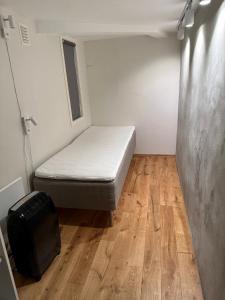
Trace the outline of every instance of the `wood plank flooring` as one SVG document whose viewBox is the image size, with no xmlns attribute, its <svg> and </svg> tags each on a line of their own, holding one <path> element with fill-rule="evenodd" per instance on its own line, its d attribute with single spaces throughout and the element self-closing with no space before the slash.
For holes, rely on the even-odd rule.
<svg viewBox="0 0 225 300">
<path fill-rule="evenodd" d="M 175 156 L 135 156 L 132 161 L 123 190 L 118 209 L 114 214 L 114 227 L 107 227 L 107 214 L 100 212 L 63 209 L 59 210 L 62 244 L 62 251 L 43 276 L 40 282 L 32 282 L 15 273 L 19 295 L 21 300 L 44 299 L 55 300 L 59 299 L 106 300 L 110 299 L 131 300 L 157 300 L 161 299 L 174 300 L 203 300 L 197 267 L 195 261 L 186 213 L 176 168 Z"/>
</svg>

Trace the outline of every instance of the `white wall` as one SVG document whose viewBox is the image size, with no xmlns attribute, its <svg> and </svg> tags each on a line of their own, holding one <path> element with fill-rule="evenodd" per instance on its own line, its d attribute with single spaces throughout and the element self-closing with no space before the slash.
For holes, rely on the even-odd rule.
<svg viewBox="0 0 225 300">
<path fill-rule="evenodd" d="M 37 35 L 35 40 L 36 54 L 39 58 L 40 63 L 36 66 L 35 79 L 35 97 L 34 95 L 35 109 L 34 114 L 38 122 L 39 126 L 34 129 L 31 137 L 33 157 L 36 164 L 37 165 L 70 142 L 73 138 L 79 134 L 91 124 L 91 120 L 88 96 L 88 92 L 86 78 L 86 64 L 84 58 L 83 46 L 82 42 L 76 40 L 78 60 L 78 69 L 82 106 L 83 116 L 72 123 L 70 116 L 70 107 L 67 95 L 67 86 L 65 81 L 64 62 L 62 58 L 61 45 L 60 37 Z"/>
<path fill-rule="evenodd" d="M 177 116 L 178 104 L 180 56 L 179 49 L 179 44 L 175 38 L 159 39 L 155 39 L 148 37 L 133 37 L 129 38 L 85 42 L 85 51 L 88 68 L 88 78 L 89 92 L 91 104 L 92 120 L 93 124 L 98 125 L 135 125 L 137 130 L 137 147 L 136 152 L 146 154 L 174 154 L 176 146 Z"/>
<path fill-rule="evenodd" d="M 25 178 L 26 174 L 24 161 L 23 140 L 23 134 L 21 128 L 19 113 L 13 88 L 13 83 L 11 75 L 9 66 L 9 62 L 7 54 L 6 47 L 4 40 L 0 37 L 0 189 L 14 180 L 19 177 L 22 176 L 25 186 L 26 182 Z M 0 204 L 0 211 L 1 209 L 1 203 Z"/>
<path fill-rule="evenodd" d="M 81 42 L 77 41 L 78 63 L 78 67 L 83 108 L 83 117 L 72 124 L 70 118 L 70 114 L 67 96 L 67 87 L 65 81 L 60 39 L 58 36 L 51 36 L 34 33 L 34 25 L 32 21 L 16 16 L 17 23 L 21 22 L 29 26 L 31 35 L 31 47 L 26 47 L 22 46 L 19 34 L 18 28 L 11 30 L 11 35 L 8 41 L 9 49 L 19 98 L 22 108 L 24 114 L 31 115 L 37 120 L 39 126 L 33 127 L 30 139 L 34 166 L 37 166 L 53 154 L 62 148 L 90 125 L 91 121 L 86 80 L 86 64 L 84 59 L 83 46 Z M 1 147 L 0 164 L 0 187 L 4 186 L 19 176 L 23 176 L 26 185 L 25 174 L 22 128 L 20 122 L 19 113 L 13 88 L 11 75 L 9 69 L 9 63 L 4 40 L 0 37 L 0 46 L 1 60 L 0 77 L 1 81 L 0 114 L 1 125 L 0 134 Z"/>
</svg>

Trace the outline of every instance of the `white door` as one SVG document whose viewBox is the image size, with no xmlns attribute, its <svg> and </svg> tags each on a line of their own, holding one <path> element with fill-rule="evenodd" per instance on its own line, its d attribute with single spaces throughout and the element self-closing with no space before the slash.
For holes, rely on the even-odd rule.
<svg viewBox="0 0 225 300">
<path fill-rule="evenodd" d="M 13 277 L 12 273 L 7 254 L 4 241 L 3 238 L 1 228 L 0 230 L 0 299 L 3 300 L 15 300 L 19 299 L 18 296 Z"/>
<path fill-rule="evenodd" d="M 18 178 L 23 177 L 23 182 L 26 183 L 25 178 L 26 175 L 24 159 L 24 152 L 23 148 L 24 142 L 23 134 L 18 106 L 14 87 L 9 58 L 5 41 L 0 34 L 0 191 L 1 192 L 3 188 Z M 1 229 L 0 230 L 0 300 L 11 300 L 18 299 L 17 293 L 6 251 Z M 18 200 L 8 196 L 8 193 L 3 197 L 1 193 L 0 194 L 0 221 L 7 215 L 7 211 L 12 202 Z M 11 39 L 11 48 L 13 47 L 15 42 L 12 36 Z"/>
<path fill-rule="evenodd" d="M 19 110 L 16 97 L 10 65 L 5 39 L 0 34 L 0 155 L 0 189 L 7 185 L 19 177 L 23 178 L 24 186 L 26 183 L 26 167 L 24 157 L 24 138 Z M 9 50 L 20 48 L 19 47 L 11 33 L 10 41 L 8 40 Z M 11 61 L 15 57 L 11 55 Z M 1 203 L 0 201 L 0 212 L 1 210 Z M 15 63 L 14 68 L 16 69 Z M 20 67 L 23 68 L 22 64 Z"/>
</svg>

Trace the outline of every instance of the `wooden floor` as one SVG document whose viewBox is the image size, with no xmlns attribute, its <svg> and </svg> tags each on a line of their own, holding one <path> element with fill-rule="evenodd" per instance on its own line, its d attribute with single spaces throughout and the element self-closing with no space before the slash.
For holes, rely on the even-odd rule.
<svg viewBox="0 0 225 300">
<path fill-rule="evenodd" d="M 109 299 L 134 300 L 139 299 L 152 300 L 163 299 L 180 300 L 203 299 L 187 221 L 185 209 L 176 169 L 175 157 L 167 156 L 135 156 L 132 161 L 120 201 L 118 209 L 114 215 L 114 224 L 112 228 L 107 227 L 106 214 L 101 212 L 70 210 L 60 210 L 60 216 L 62 247 L 61 253 L 54 261 L 48 270 L 43 276 L 41 281 L 37 283 L 25 279 L 15 273 L 20 299 L 47 299 L 51 300 L 62 299 L 88 299 L 92 300 Z"/>
</svg>

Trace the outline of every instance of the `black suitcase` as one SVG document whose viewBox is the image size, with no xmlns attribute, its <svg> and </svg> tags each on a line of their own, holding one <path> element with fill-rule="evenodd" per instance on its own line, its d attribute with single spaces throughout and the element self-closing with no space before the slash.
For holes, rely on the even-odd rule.
<svg viewBox="0 0 225 300">
<path fill-rule="evenodd" d="M 40 280 L 42 275 L 51 263 L 55 256 L 59 254 L 61 246 L 59 227 L 58 216 L 54 205 L 50 197 L 46 194 L 42 192 L 33 192 L 19 201 L 10 208 L 8 214 L 7 227 L 9 242 L 18 272 L 26 276 L 34 278 L 36 280 Z"/>
</svg>

